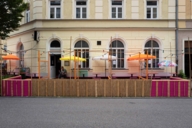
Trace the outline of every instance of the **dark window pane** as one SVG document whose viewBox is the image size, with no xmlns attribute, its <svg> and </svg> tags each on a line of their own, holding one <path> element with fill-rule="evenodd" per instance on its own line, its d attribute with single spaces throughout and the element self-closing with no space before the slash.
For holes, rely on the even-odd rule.
<svg viewBox="0 0 192 128">
<path fill-rule="evenodd" d="M 151 47 L 151 41 L 148 41 L 145 45 L 145 47 Z"/>
<path fill-rule="evenodd" d="M 121 58 L 124 58 L 124 50 L 121 50 Z"/>
<path fill-rule="evenodd" d="M 87 43 L 84 41 L 82 41 L 82 47 L 89 47 Z"/>
<path fill-rule="evenodd" d="M 116 8 L 112 8 L 112 12 L 115 12 L 116 14 Z"/>
<path fill-rule="evenodd" d="M 118 8 L 118 13 L 122 13 L 122 8 Z"/>
<path fill-rule="evenodd" d="M 152 6 L 157 5 L 157 1 L 147 1 L 147 6 Z"/>
<path fill-rule="evenodd" d="M 112 18 L 116 18 L 116 8 L 112 8 Z"/>
<path fill-rule="evenodd" d="M 86 1 L 78 1 L 77 0 L 76 5 L 86 5 Z"/>
<path fill-rule="evenodd" d="M 117 47 L 124 47 L 123 43 L 119 41 L 116 41 L 117 45 Z"/>
<path fill-rule="evenodd" d="M 118 18 L 122 18 L 122 8 L 118 8 Z"/>
<path fill-rule="evenodd" d="M 116 13 L 112 13 L 112 18 L 116 18 Z"/>
<path fill-rule="evenodd" d="M 56 18 L 60 18 L 60 8 L 57 8 L 56 11 Z"/>
<path fill-rule="evenodd" d="M 75 48 L 80 47 L 81 47 L 81 42 L 79 41 L 75 44 Z"/>
<path fill-rule="evenodd" d="M 86 18 L 86 8 L 82 8 L 82 18 Z"/>
<path fill-rule="evenodd" d="M 54 8 L 51 8 L 50 13 L 50 18 L 54 18 Z"/>
<path fill-rule="evenodd" d="M 122 13 L 118 13 L 118 18 L 122 18 Z"/>
<path fill-rule="evenodd" d="M 76 49 L 77 47 L 81 48 L 79 47 L 85 47 L 83 48 L 87 47 L 88 48 L 89 47 L 87 43 L 87 42 L 80 40 L 82 41 L 78 41 L 75 45 Z"/>
<path fill-rule="evenodd" d="M 60 43 L 57 41 L 52 41 L 51 44 L 50 48 L 51 47 L 60 47 Z"/>
<path fill-rule="evenodd" d="M 54 1 L 51 1 L 50 4 L 53 5 L 60 5 L 60 1 L 58 0 Z"/>
<path fill-rule="evenodd" d="M 112 5 L 122 5 L 122 1 L 112 1 Z"/>
<path fill-rule="evenodd" d="M 158 43 L 155 41 L 153 41 L 153 47 L 159 47 Z"/>
<path fill-rule="evenodd" d="M 147 18 L 151 18 L 151 8 L 147 8 Z"/>
<path fill-rule="evenodd" d="M 80 8 L 76 8 L 76 18 L 80 18 Z"/>
<path fill-rule="evenodd" d="M 153 8 L 153 18 L 157 18 L 157 8 Z"/>
</svg>

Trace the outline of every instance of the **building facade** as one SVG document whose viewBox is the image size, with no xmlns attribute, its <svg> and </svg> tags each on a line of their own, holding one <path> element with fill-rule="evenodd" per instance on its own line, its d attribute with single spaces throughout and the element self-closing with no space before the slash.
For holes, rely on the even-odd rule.
<svg viewBox="0 0 192 128">
<path fill-rule="evenodd" d="M 130 72 L 140 72 L 141 68 L 145 70 L 146 65 L 144 62 L 140 63 L 137 61 L 127 61 L 127 58 L 133 55 L 140 53 L 148 53 L 156 56 L 156 59 L 150 60 L 148 65 L 151 70 L 159 72 L 175 72 L 175 68 L 159 68 L 158 64 L 161 60 L 168 59 L 176 62 L 176 47 L 175 43 L 176 17 L 176 0 L 25 0 L 29 3 L 29 7 L 24 13 L 24 17 L 18 30 L 11 33 L 10 36 L 7 40 L 7 48 L 22 59 L 14 64 L 13 67 L 29 67 L 32 73 L 38 73 L 38 51 L 40 51 L 41 60 L 46 60 L 50 59 L 51 73 L 50 77 L 54 79 L 57 75 L 61 65 L 64 65 L 68 72 L 75 66 L 73 62 L 69 62 L 71 65 L 66 62 L 58 60 L 60 57 L 72 55 L 77 55 L 87 59 L 85 60 L 87 61 L 78 63 L 80 69 L 87 70 L 86 75 L 90 76 L 96 73 L 104 73 L 108 68 L 108 61 L 96 60 L 91 59 L 96 56 L 100 56 L 106 54 L 111 51 L 113 55 L 117 57 L 112 63 L 112 72 L 117 75 L 126 75 Z M 48 74 L 48 63 L 44 62 L 40 63 L 42 76 Z M 181 20 L 179 23 L 179 27 L 186 25 L 189 20 Z M 179 0 L 179 4 L 183 4 L 183 0 Z M 184 15 L 181 11 L 179 18 Z M 51 54 L 49 59 L 48 52 Z M 178 68 L 182 69 L 182 65 Z"/>
<path fill-rule="evenodd" d="M 192 1 L 190 0 L 186 0 L 184 1 L 179 1 L 178 6 L 179 4 L 178 11 L 178 61 L 179 59 L 178 65 L 178 69 L 184 71 L 187 77 L 190 77 L 190 71 L 192 70 L 191 63 L 192 65 L 191 61 L 192 61 L 191 57 L 192 49 L 191 51 L 192 45 L 192 11 Z"/>
</svg>

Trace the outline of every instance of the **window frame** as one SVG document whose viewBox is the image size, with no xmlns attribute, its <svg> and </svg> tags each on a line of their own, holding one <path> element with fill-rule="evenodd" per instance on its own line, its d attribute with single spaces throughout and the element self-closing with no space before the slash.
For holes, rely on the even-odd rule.
<svg viewBox="0 0 192 128">
<path fill-rule="evenodd" d="M 125 68 L 125 56 L 124 51 L 125 53 L 125 46 L 123 42 L 117 39 L 115 40 L 114 40 L 110 43 L 109 48 L 110 54 L 112 49 L 112 54 L 112 55 L 117 57 L 117 59 L 112 61 L 111 60 L 111 65 L 112 69 L 121 69 Z M 111 46 L 112 43 L 116 41 L 118 41 L 122 43 L 123 47 L 116 47 L 118 46 L 115 47 Z M 122 58 L 123 57 L 118 57 L 118 56 L 119 51 L 123 50 L 123 55 L 124 57 Z M 120 65 L 122 64 L 123 66 L 122 67 L 117 65 L 119 64 L 118 63 L 120 60 Z M 115 55 L 113 54 L 114 52 L 113 51 L 115 51 Z M 121 64 L 121 60 L 123 60 L 123 61 Z M 115 63 L 115 68 L 114 66 Z M 120 54 L 122 54 L 121 52 Z"/>
<path fill-rule="evenodd" d="M 153 68 L 159 68 L 158 64 L 160 61 L 160 47 L 159 43 L 155 40 L 153 39 L 151 39 L 147 41 L 144 46 L 144 51 L 146 55 L 146 50 L 150 50 L 148 52 L 149 55 L 153 55 L 156 56 L 156 59 L 151 59 L 151 64 L 148 63 L 148 67 L 152 69 Z M 158 47 L 153 47 L 153 44 L 151 47 L 147 47 L 145 46 L 150 40 L 152 44 L 153 40 L 154 41 L 158 44 Z M 157 62 L 156 63 L 155 67 L 153 66 L 153 62 Z M 158 57 L 156 54 L 158 51 Z M 155 51 L 155 55 L 153 54 Z M 146 63 L 145 66 L 146 68 Z"/>
<path fill-rule="evenodd" d="M 79 62 L 80 67 L 78 68 L 89 68 L 90 66 L 90 56 L 89 58 L 90 55 L 89 50 L 90 52 L 89 48 L 90 48 L 88 43 L 86 42 L 88 41 L 83 40 L 79 40 L 74 44 L 74 55 L 77 56 L 87 59 L 85 60 L 87 61 Z M 85 41 L 83 42 L 87 43 L 88 47 L 82 47 L 82 42 L 80 41 Z M 81 46 L 79 47 L 80 46 L 75 46 L 78 42 L 81 42 Z M 82 57 L 87 55 L 82 55 L 86 53 L 87 53 L 88 53 L 88 57 Z"/>
<path fill-rule="evenodd" d="M 146 19 L 158 19 L 159 17 L 159 0 L 146 0 L 145 4 L 146 2 L 145 6 L 146 4 L 145 10 L 146 8 L 145 14 L 146 12 L 145 17 Z M 147 4 L 148 1 L 156 1 L 157 3 L 157 5 L 156 6 L 148 5 Z M 147 9 L 150 8 L 151 10 L 151 17 L 149 18 L 147 16 Z M 157 18 L 153 18 L 154 11 L 153 10 L 155 7 L 157 10 L 156 14 L 157 12 L 156 17 Z"/>
<path fill-rule="evenodd" d="M 123 19 L 124 15 L 124 0 L 110 0 L 110 18 L 113 19 Z M 112 5 L 112 1 L 121 1 L 122 3 L 122 5 Z M 115 18 L 112 17 L 113 11 L 112 13 L 112 8 L 115 8 L 116 10 L 116 14 L 115 12 L 116 16 Z M 122 10 L 121 18 L 118 18 L 119 14 L 118 16 L 118 9 L 121 8 Z"/>
<path fill-rule="evenodd" d="M 88 17 L 88 0 L 75 0 L 75 19 L 87 19 Z M 77 1 L 78 3 L 79 1 L 83 1 L 86 2 L 86 5 L 77 5 Z M 83 10 L 82 12 L 83 8 L 86 8 L 86 18 L 83 18 Z M 80 18 L 77 18 L 77 8 L 80 8 Z"/>
<path fill-rule="evenodd" d="M 27 24 L 30 20 L 30 10 L 27 10 L 25 13 L 26 18 L 26 22 Z"/>
<path fill-rule="evenodd" d="M 58 0 L 60 1 L 60 5 L 51 5 L 51 1 L 56 1 L 54 0 L 49 0 L 49 19 L 61 19 L 62 15 L 61 11 L 62 12 L 61 8 L 62 10 L 62 0 Z M 54 10 L 54 18 L 51 18 L 51 11 L 52 7 Z M 60 10 L 60 16 L 61 17 L 57 18 L 57 11 L 58 7 Z"/>
</svg>

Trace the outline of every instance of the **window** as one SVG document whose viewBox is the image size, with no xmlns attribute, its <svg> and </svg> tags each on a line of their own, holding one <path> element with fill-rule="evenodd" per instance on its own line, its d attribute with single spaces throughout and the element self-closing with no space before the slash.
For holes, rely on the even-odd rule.
<svg viewBox="0 0 192 128">
<path fill-rule="evenodd" d="M 159 44 L 154 40 L 149 40 L 145 45 L 145 50 L 144 50 L 146 55 L 147 52 L 147 50 L 149 55 L 152 55 L 156 56 L 156 59 L 153 59 L 149 61 L 148 66 L 150 68 L 158 68 L 159 66 L 158 67 L 159 59 Z"/>
<path fill-rule="evenodd" d="M 118 19 L 118 18 L 122 18 L 122 9 L 123 11 L 122 1 L 118 0 L 112 0 L 111 3 L 111 18 Z"/>
<path fill-rule="evenodd" d="M 157 19 L 158 15 L 158 1 L 156 0 L 149 0 L 151 1 L 147 0 L 146 3 L 146 15 L 147 19 Z"/>
<path fill-rule="evenodd" d="M 30 4 L 28 4 L 28 7 L 26 11 L 26 23 L 30 21 Z"/>
<path fill-rule="evenodd" d="M 20 58 L 19 62 L 19 66 L 22 67 L 24 66 L 23 59 L 24 61 L 24 51 L 23 53 L 24 47 L 22 43 L 19 47 L 19 58 Z"/>
<path fill-rule="evenodd" d="M 55 40 L 56 41 L 52 41 L 50 45 L 51 48 L 54 48 L 52 47 L 56 48 L 60 48 L 60 43 L 59 42 Z"/>
<path fill-rule="evenodd" d="M 59 0 L 53 0 L 55 1 L 50 1 L 50 18 L 52 19 L 56 19 L 61 18 L 61 1 Z"/>
<path fill-rule="evenodd" d="M 76 3 L 76 18 L 80 19 L 87 18 L 87 1 L 79 1 L 77 0 Z"/>
<path fill-rule="evenodd" d="M 81 40 L 77 42 L 74 47 L 76 48 L 74 48 L 75 50 L 75 56 L 81 57 L 86 59 L 86 61 L 80 62 L 79 63 L 79 67 L 82 68 L 89 68 L 89 45 L 87 44 L 88 43 L 82 40 Z"/>
<path fill-rule="evenodd" d="M 115 68 L 124 68 L 124 46 L 122 42 L 118 40 L 116 40 L 112 42 L 109 47 L 110 47 L 110 51 L 111 55 L 118 57 L 117 58 L 115 61 L 112 61 L 112 67 Z"/>
</svg>

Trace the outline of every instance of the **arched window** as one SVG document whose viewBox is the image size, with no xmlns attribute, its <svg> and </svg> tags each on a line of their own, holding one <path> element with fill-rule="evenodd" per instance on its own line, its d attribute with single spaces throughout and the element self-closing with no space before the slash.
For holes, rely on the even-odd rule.
<svg viewBox="0 0 192 128">
<path fill-rule="evenodd" d="M 75 56 L 78 56 L 86 59 L 86 61 L 82 62 L 81 63 L 79 67 L 82 68 L 89 68 L 89 46 L 87 42 L 82 40 L 81 40 L 77 42 L 74 47 L 75 51 Z"/>
<path fill-rule="evenodd" d="M 20 61 L 19 59 L 19 65 L 20 67 L 24 67 L 24 50 L 23 52 L 24 48 L 23 44 L 22 43 L 19 47 L 19 57 Z"/>
<path fill-rule="evenodd" d="M 51 42 L 50 47 L 53 48 L 60 48 L 60 42 L 55 40 Z"/>
<path fill-rule="evenodd" d="M 116 60 L 112 61 L 112 67 L 115 68 L 124 68 L 124 46 L 122 42 L 118 40 L 116 40 L 112 42 L 109 47 L 110 47 L 109 50 L 110 48 L 110 53 L 114 56 L 118 57 L 117 58 Z"/>
<path fill-rule="evenodd" d="M 159 59 L 159 44 L 154 40 L 149 40 L 145 45 L 145 50 L 144 50 L 146 55 L 147 52 L 147 50 L 149 55 L 153 55 L 156 56 L 156 59 L 151 59 L 153 60 L 149 61 L 148 66 L 150 68 L 158 68 L 159 66 L 158 67 Z"/>
</svg>

